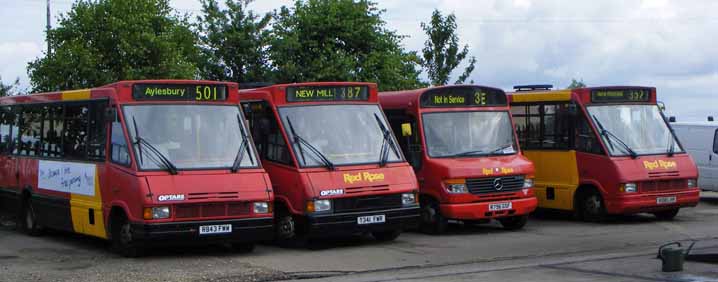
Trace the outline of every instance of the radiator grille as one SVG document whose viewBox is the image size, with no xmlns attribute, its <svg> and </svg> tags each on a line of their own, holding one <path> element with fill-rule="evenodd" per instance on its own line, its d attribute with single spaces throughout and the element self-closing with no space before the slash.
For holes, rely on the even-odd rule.
<svg viewBox="0 0 718 282">
<path fill-rule="evenodd" d="M 233 216 L 246 215 L 250 213 L 250 203 L 246 202 L 234 202 L 232 203 L 212 203 L 190 204 L 185 204 L 175 205 L 175 218 L 205 218 L 218 217 Z"/>
<path fill-rule="evenodd" d="M 393 194 L 389 195 L 382 195 L 358 197 L 339 198 L 333 199 L 334 211 L 337 212 L 353 212 L 377 210 L 392 208 L 398 208 L 402 207 L 402 203 L 401 194 Z"/>
<path fill-rule="evenodd" d="M 673 179 L 671 180 L 665 180 L 645 181 L 639 183 L 639 188 L 641 192 L 655 192 L 673 190 L 677 190 L 687 188 L 687 179 Z"/>
<path fill-rule="evenodd" d="M 523 188 L 524 180 L 524 176 L 518 175 L 516 176 L 492 177 L 483 178 L 467 179 L 466 181 L 467 187 L 470 193 L 475 194 L 482 194 L 504 192 L 511 192 L 520 190 Z M 501 182 L 500 189 L 495 188 L 495 183 Z"/>
</svg>

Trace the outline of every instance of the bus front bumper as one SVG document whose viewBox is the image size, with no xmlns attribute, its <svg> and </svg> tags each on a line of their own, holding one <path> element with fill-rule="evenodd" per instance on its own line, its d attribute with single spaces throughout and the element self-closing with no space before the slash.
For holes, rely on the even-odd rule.
<svg viewBox="0 0 718 282">
<path fill-rule="evenodd" d="M 375 232 L 412 229 L 418 227 L 419 221 L 419 205 L 414 206 L 381 210 L 320 215 L 310 215 L 307 217 L 308 221 L 308 235 L 311 237 L 325 237 L 341 235 L 348 235 L 367 232 Z M 384 215 L 385 222 L 381 223 L 359 224 L 358 222 L 360 217 L 368 217 Z"/>
<path fill-rule="evenodd" d="M 693 207 L 697 205 L 700 199 L 700 189 L 687 189 L 680 191 L 671 191 L 656 193 L 640 193 L 633 195 L 625 195 L 615 198 L 606 200 L 605 203 L 607 213 L 612 214 L 629 214 L 647 212 L 655 212 L 685 207 Z M 675 196 L 675 201 L 669 201 L 665 203 L 658 203 L 660 198 L 662 202 Z"/>
<path fill-rule="evenodd" d="M 497 218 L 511 216 L 527 215 L 536 209 L 538 202 L 537 197 L 530 197 L 528 198 L 524 198 L 512 200 L 485 202 L 458 204 L 441 204 L 440 209 L 443 216 L 450 219 L 463 220 L 472 220 Z M 491 210 L 491 207 L 497 207 L 501 205 L 503 204 L 505 208 L 498 210 Z M 511 208 L 506 208 L 506 203 L 511 203 Z"/>
<path fill-rule="evenodd" d="M 251 218 L 224 220 L 194 221 L 158 223 L 135 223 L 131 224 L 133 238 L 137 240 L 138 243 L 152 246 L 170 244 L 200 244 L 216 242 L 237 243 L 247 243 L 273 239 L 273 217 L 262 217 L 260 218 Z M 231 231 L 223 230 L 223 233 L 205 234 L 200 234 L 200 228 L 203 226 L 222 226 L 226 227 L 231 225 Z"/>
</svg>

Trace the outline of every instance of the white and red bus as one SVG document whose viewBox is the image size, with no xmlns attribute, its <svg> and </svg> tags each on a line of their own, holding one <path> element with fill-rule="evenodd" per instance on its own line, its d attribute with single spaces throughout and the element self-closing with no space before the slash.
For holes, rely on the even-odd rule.
<svg viewBox="0 0 718 282">
<path fill-rule="evenodd" d="M 124 81 L 92 89 L 47 93 L 0 98 L 0 206 L 17 213 L 19 229 L 34 236 L 46 228 L 69 231 L 111 240 L 115 249 L 126 256 L 136 256 L 150 244 L 211 242 L 231 243 L 245 251 L 251 250 L 254 241 L 271 237 L 273 224 L 271 183 L 257 156 L 238 103 L 238 84 L 203 81 L 163 81 Z"/>
</svg>

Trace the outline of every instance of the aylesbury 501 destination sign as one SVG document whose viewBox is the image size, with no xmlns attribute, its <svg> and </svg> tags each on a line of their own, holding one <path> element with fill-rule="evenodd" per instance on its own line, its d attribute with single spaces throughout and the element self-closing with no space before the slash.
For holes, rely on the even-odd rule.
<svg viewBox="0 0 718 282">
<path fill-rule="evenodd" d="M 199 101 L 223 101 L 227 99 L 227 86 L 220 84 L 136 84 L 133 87 L 133 98 L 137 100 L 160 100 Z"/>
</svg>

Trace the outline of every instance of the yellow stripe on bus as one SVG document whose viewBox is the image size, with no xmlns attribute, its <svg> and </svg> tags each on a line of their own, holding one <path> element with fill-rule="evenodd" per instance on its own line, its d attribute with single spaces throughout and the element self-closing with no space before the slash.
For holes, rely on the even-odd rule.
<svg viewBox="0 0 718 282">
<path fill-rule="evenodd" d="M 91 95 L 90 96 L 91 90 L 89 89 L 82 89 L 84 90 L 79 90 L 67 91 L 61 92 L 63 101 L 79 100 L 83 100 L 90 99 Z"/>
<path fill-rule="evenodd" d="M 513 102 L 519 103 L 524 102 L 535 102 L 558 101 L 571 101 L 571 90 L 560 90 L 558 91 L 545 92 L 531 93 L 516 93 L 512 94 Z"/>
<path fill-rule="evenodd" d="M 535 192 L 536 196 L 539 201 L 539 207 L 544 208 L 567 210 L 573 210 L 573 198 L 579 183 L 579 178 L 576 159 L 576 153 L 574 150 L 566 151 L 542 150 L 526 150 L 524 153 L 526 157 L 533 161 L 536 169 L 535 174 Z M 554 189 L 554 199 L 548 199 L 547 193 L 548 186 Z"/>
<path fill-rule="evenodd" d="M 94 196 L 89 196 L 77 194 L 71 194 L 70 204 L 71 208 L 71 214 L 74 232 L 107 239 L 107 236 L 104 221 L 101 192 L 97 173 L 95 173 L 95 191 Z M 91 213 L 94 220 L 94 225 L 90 220 L 90 215 Z"/>
</svg>

